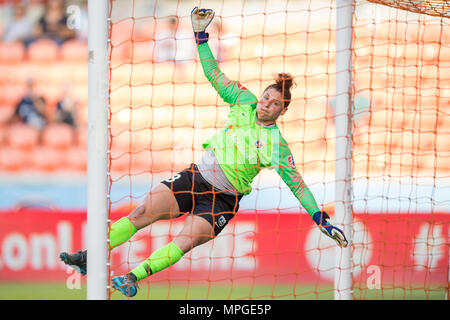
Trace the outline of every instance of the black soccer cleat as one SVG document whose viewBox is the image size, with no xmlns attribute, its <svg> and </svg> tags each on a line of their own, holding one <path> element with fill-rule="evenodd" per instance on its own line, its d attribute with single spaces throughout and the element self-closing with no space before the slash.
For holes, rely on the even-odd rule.
<svg viewBox="0 0 450 320">
<path fill-rule="evenodd" d="M 82 275 L 86 275 L 87 271 L 87 250 L 83 250 L 85 251 L 78 251 L 74 254 L 70 254 L 66 252 L 62 252 L 59 257 L 63 262 L 82 274 Z"/>
</svg>

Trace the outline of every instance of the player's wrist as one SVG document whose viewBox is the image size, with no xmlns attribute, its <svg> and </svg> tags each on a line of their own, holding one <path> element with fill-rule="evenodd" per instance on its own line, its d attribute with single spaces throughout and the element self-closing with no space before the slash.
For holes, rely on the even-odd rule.
<svg viewBox="0 0 450 320">
<path fill-rule="evenodd" d="M 313 217 L 312 217 L 315 223 L 319 226 L 325 226 L 330 225 L 329 221 L 328 221 L 330 218 L 326 212 L 323 212 L 319 211 L 315 213 L 314 213 Z"/>
<path fill-rule="evenodd" d="M 202 31 L 200 32 L 194 32 L 194 35 L 197 46 L 198 45 L 205 43 L 207 43 L 209 39 L 209 33 L 205 32 L 206 31 Z"/>
</svg>

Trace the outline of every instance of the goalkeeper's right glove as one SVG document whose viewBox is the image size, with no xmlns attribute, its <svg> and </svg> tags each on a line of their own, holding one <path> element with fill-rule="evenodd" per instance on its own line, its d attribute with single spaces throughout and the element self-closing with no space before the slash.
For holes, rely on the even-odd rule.
<svg viewBox="0 0 450 320">
<path fill-rule="evenodd" d="M 196 6 L 191 12 L 191 20 L 195 38 L 197 44 L 201 44 L 207 42 L 209 38 L 209 34 L 205 32 L 206 28 L 210 24 L 214 17 L 215 13 L 212 9 L 200 9 Z"/>
<path fill-rule="evenodd" d="M 336 241 L 337 245 L 341 247 L 346 247 L 348 244 L 348 242 L 343 231 L 340 229 L 330 224 L 329 221 L 330 218 L 326 212 L 319 212 L 321 211 L 317 212 L 313 215 L 313 219 L 319 227 L 322 232 L 329 237 Z"/>
</svg>

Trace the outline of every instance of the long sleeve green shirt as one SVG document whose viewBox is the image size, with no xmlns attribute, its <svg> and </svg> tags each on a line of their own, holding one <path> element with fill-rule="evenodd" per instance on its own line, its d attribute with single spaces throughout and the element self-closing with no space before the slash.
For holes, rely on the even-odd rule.
<svg viewBox="0 0 450 320">
<path fill-rule="evenodd" d="M 295 165 L 293 156 L 287 143 L 283 138 L 276 124 L 270 127 L 263 126 L 258 124 L 256 107 L 258 100 L 255 95 L 237 82 L 229 80 L 221 71 L 207 43 L 198 45 L 199 56 L 206 77 L 224 101 L 230 105 L 230 111 L 224 128 L 203 143 L 203 149 L 212 149 L 222 170 L 227 178 L 240 193 L 249 194 L 252 189 L 251 184 L 256 175 L 264 168 L 274 169 L 280 176 L 301 204 L 312 217 L 319 209 L 313 195 L 304 182 Z"/>
</svg>

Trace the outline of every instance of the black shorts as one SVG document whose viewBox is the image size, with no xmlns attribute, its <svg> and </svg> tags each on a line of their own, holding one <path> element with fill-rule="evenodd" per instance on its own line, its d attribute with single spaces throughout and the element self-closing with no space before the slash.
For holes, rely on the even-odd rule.
<svg viewBox="0 0 450 320">
<path fill-rule="evenodd" d="M 216 189 L 202 177 L 196 165 L 191 163 L 190 167 L 180 172 L 172 177 L 161 182 L 171 189 L 179 205 L 180 213 L 188 212 L 206 219 L 214 228 L 216 237 L 220 233 L 237 212 L 239 208 L 239 202 L 242 196 L 238 194 L 234 195 Z"/>
</svg>

